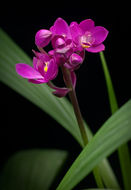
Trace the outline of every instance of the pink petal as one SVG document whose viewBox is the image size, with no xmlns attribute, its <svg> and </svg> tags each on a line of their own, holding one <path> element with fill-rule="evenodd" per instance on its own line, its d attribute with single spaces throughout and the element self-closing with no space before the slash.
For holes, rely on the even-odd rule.
<svg viewBox="0 0 131 190">
<path fill-rule="evenodd" d="M 54 56 L 55 52 L 54 50 L 50 50 L 48 53 L 50 57 L 51 55 L 51 57 Z"/>
<path fill-rule="evenodd" d="M 40 59 L 44 62 L 46 62 L 50 60 L 50 56 L 45 52 L 46 53 L 41 53 L 34 50 L 32 50 L 36 57 L 36 58 Z"/>
<path fill-rule="evenodd" d="M 35 79 L 35 78 L 39 79 L 43 79 L 43 76 L 33 68 L 32 67 L 28 65 L 23 63 L 18 63 L 20 64 L 16 64 L 16 72 L 24 78 L 31 79 Z"/>
<path fill-rule="evenodd" d="M 70 90 L 71 89 L 65 88 L 61 88 L 57 87 L 54 85 L 52 85 L 54 84 L 50 82 L 49 81 L 48 86 L 56 91 L 53 92 L 54 95 L 61 98 L 62 97 L 66 96 L 67 94 Z"/>
<path fill-rule="evenodd" d="M 67 94 L 70 90 L 67 88 L 60 88 L 56 90 L 53 92 L 54 95 L 60 98 L 66 96 Z"/>
<path fill-rule="evenodd" d="M 33 65 L 35 65 L 34 69 L 35 68 L 43 77 L 44 75 L 44 67 L 45 65 L 41 59 L 38 59 L 34 57 L 33 60 Z M 36 63 L 36 65 L 34 64 Z M 34 62 L 35 60 L 35 63 Z"/>
<path fill-rule="evenodd" d="M 39 59 L 35 57 L 33 57 L 33 65 L 34 69 L 38 71 L 43 77 L 44 75 L 44 65 L 42 61 L 42 60 Z"/>
<path fill-rule="evenodd" d="M 58 66 L 54 60 L 55 59 L 51 59 L 48 65 L 48 67 L 47 74 L 46 72 L 44 76 L 47 81 L 53 80 L 57 75 L 58 73 Z"/>
<path fill-rule="evenodd" d="M 101 45 L 95 46 L 93 48 L 93 46 L 89 48 L 86 48 L 86 49 L 88 52 L 97 53 L 105 50 L 105 48 L 104 44 L 99 44 Z"/>
<path fill-rule="evenodd" d="M 52 36 L 52 32 L 48 30 L 44 29 L 39 30 L 36 34 L 35 39 L 35 43 L 37 46 L 42 48 L 49 44 L 50 41 Z"/>
<path fill-rule="evenodd" d="M 90 19 L 85 19 L 87 20 L 83 20 L 79 25 L 79 26 L 82 30 L 84 32 L 92 30 L 94 27 L 94 21 Z"/>
<path fill-rule="evenodd" d="M 58 38 L 56 41 L 55 47 L 58 48 L 63 48 L 65 45 L 65 40 L 61 38 Z"/>
<path fill-rule="evenodd" d="M 35 57 L 33 57 L 33 67 L 36 71 L 37 69 L 37 60 L 39 60 Z"/>
<path fill-rule="evenodd" d="M 72 53 L 72 44 L 68 44 L 70 45 L 66 45 L 66 46 L 62 48 L 58 48 L 56 49 L 56 53 L 65 54 L 69 52 L 69 55 L 71 51 Z"/>
<path fill-rule="evenodd" d="M 55 28 L 56 27 L 52 26 L 51 25 L 50 30 L 52 33 L 53 34 L 55 34 Z"/>
<path fill-rule="evenodd" d="M 52 43 L 53 48 L 56 49 L 58 45 L 58 40 L 62 40 L 65 45 L 65 40 L 63 36 L 59 35 L 55 35 L 52 39 L 51 43 Z"/>
<path fill-rule="evenodd" d="M 73 41 L 77 44 L 79 44 L 79 40 L 81 35 L 83 34 L 77 22 L 72 22 L 70 25 L 70 29 Z"/>
<path fill-rule="evenodd" d="M 55 32 L 55 34 L 61 35 L 65 37 L 70 38 L 71 37 L 69 27 L 65 20 L 61 19 L 63 18 L 58 18 L 55 22 L 53 27 L 51 27 L 51 31 Z"/>
<path fill-rule="evenodd" d="M 99 26 L 96 26 L 93 31 L 93 36 L 95 39 L 94 45 L 95 44 L 99 44 L 103 42 L 106 38 L 109 32 L 108 31 L 108 30 L 103 27 Z"/>
</svg>

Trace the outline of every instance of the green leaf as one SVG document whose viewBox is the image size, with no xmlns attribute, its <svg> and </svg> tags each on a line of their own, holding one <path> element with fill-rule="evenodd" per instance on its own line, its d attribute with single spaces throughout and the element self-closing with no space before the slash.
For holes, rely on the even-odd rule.
<svg viewBox="0 0 131 190">
<path fill-rule="evenodd" d="M 112 114 L 116 112 L 115 111 L 119 110 L 118 109 L 118 106 L 115 94 L 113 84 L 112 86 L 112 81 L 110 75 L 106 62 L 104 55 L 104 53 L 102 52 L 100 52 L 100 57 L 104 73 L 107 87 L 108 94 L 109 100 L 110 105 Z"/>
<path fill-rule="evenodd" d="M 28 189 L 29 190 L 48 190 L 50 187 L 56 176 L 60 170 L 67 157 L 67 153 L 66 151 L 56 150 L 39 150 L 35 149 L 37 150 L 32 150 L 22 151 L 17 153 L 10 158 L 5 166 L 1 182 L 1 189 L 4 190 L 24 190 Z"/>
<path fill-rule="evenodd" d="M 2 82 L 23 96 L 36 105 L 51 116 L 52 117 L 59 123 L 68 131 L 69 131 L 81 146 L 83 147 L 83 143 L 77 122 L 71 105 L 67 100 L 66 98 L 62 98 L 62 99 L 56 97 L 52 95 L 50 88 L 49 89 L 47 85 L 37 85 L 29 83 L 28 83 L 26 79 L 24 79 L 18 75 L 17 74 L 15 70 L 15 64 L 18 63 L 23 62 L 32 65 L 32 61 L 20 47 L 14 43 L 8 35 L 1 29 L 0 30 L 0 81 Z M 99 172 L 101 175 L 107 187 L 119 187 L 118 183 L 112 170 L 107 160 L 105 158 L 99 165 L 100 170 Z M 92 139 L 92 134 L 89 128 L 85 122 L 88 138 L 88 139 Z"/>
<path fill-rule="evenodd" d="M 118 152 L 121 168 L 123 179 L 124 185 L 124 189 L 126 190 L 130 190 L 131 188 L 131 161 L 130 154 L 128 149 L 128 145 L 127 144 L 123 144 L 125 145 L 120 146 L 118 150 Z M 115 93 L 112 82 L 111 78 L 107 65 L 106 60 L 104 56 L 104 53 L 102 52 L 100 52 L 100 57 L 103 69 L 103 70 L 105 77 L 106 83 L 108 94 L 110 106 L 112 114 L 114 114 L 118 109 L 118 105 Z"/>
<path fill-rule="evenodd" d="M 122 144 L 126 142 L 130 139 L 131 139 L 131 100 L 130 100 L 112 116 L 108 119 L 102 127 L 101 127 L 93 138 L 77 158 L 75 162 L 72 165 L 59 185 L 57 189 L 58 190 L 69 190 L 71 189 L 79 183 L 83 178 L 89 174 L 92 170 L 101 160 L 107 156 L 108 156 L 114 151 Z"/>
<path fill-rule="evenodd" d="M 117 189 L 113 189 L 101 188 L 89 188 L 87 189 L 81 189 L 84 190 L 115 190 Z"/>
</svg>

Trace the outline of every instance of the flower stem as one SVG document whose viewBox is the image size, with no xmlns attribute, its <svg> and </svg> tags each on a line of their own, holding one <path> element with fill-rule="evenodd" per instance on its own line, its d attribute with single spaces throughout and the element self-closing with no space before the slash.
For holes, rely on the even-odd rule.
<svg viewBox="0 0 131 190">
<path fill-rule="evenodd" d="M 71 100 L 74 110 L 77 120 L 80 130 L 81 134 L 84 144 L 85 145 L 87 145 L 88 141 L 88 136 L 87 138 L 86 132 L 83 121 L 79 106 L 77 99 L 76 94 L 74 89 L 71 89 L 73 90 L 69 92 L 69 96 Z"/>
<path fill-rule="evenodd" d="M 69 96 L 72 104 L 73 106 L 74 112 L 76 116 L 76 117 L 79 127 L 83 141 L 84 145 L 87 145 L 88 141 L 88 139 L 86 131 L 82 117 L 79 106 L 75 91 L 75 88 L 74 90 L 71 78 L 71 75 L 69 70 L 63 66 L 61 66 L 62 70 L 65 83 L 67 87 L 71 89 L 70 93 L 69 91 Z"/>
<path fill-rule="evenodd" d="M 80 130 L 84 145 L 85 147 L 88 143 L 88 138 L 84 124 L 82 116 L 80 110 L 78 102 L 76 95 L 75 90 L 73 86 L 71 78 L 71 74 L 69 70 L 63 66 L 61 66 L 62 70 L 65 83 L 67 87 L 71 89 L 70 93 L 69 91 L 69 96 L 72 104 L 73 106 L 74 111 L 78 124 Z M 98 187 L 100 188 L 104 188 L 103 182 L 99 172 L 99 170 L 97 166 L 93 169 L 93 174 Z"/>
</svg>

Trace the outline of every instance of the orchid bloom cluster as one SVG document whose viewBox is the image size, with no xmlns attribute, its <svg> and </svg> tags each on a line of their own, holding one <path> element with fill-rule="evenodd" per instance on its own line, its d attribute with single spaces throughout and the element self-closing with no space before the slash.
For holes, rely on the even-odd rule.
<svg viewBox="0 0 131 190">
<path fill-rule="evenodd" d="M 106 38 L 109 32 L 103 27 L 99 26 L 95 26 L 94 21 L 90 19 L 83 20 L 80 24 L 73 22 L 69 25 L 62 18 L 58 18 L 55 22 L 53 26 L 48 30 L 46 29 L 42 29 L 37 32 L 35 38 L 35 43 L 39 50 L 39 52 L 33 51 L 35 55 L 33 59 L 33 67 L 23 63 L 16 64 L 16 69 L 17 73 L 23 77 L 28 79 L 28 81 L 37 84 L 46 83 L 54 90 L 53 94 L 59 97 L 65 96 L 71 89 L 67 87 L 61 88 L 54 86 L 51 82 L 51 80 L 55 79 L 58 73 L 59 67 L 63 67 L 69 70 L 73 88 L 75 88 L 76 81 L 75 70 L 79 68 L 82 63 L 83 63 L 85 55 L 85 51 L 96 53 L 104 50 L 105 48 L 103 42 Z M 50 42 L 53 48 L 47 53 L 43 48 L 47 46 Z"/>
</svg>

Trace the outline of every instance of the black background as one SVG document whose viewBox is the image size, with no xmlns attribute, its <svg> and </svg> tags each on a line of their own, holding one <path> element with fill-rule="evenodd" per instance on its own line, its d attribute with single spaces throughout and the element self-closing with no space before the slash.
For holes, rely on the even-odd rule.
<svg viewBox="0 0 131 190">
<path fill-rule="evenodd" d="M 105 54 L 117 97 L 119 106 L 122 106 L 130 97 L 130 42 L 130 14 L 127 3 L 115 4 L 106 1 L 105 3 L 99 2 L 86 2 L 82 1 L 78 2 L 50 1 L 51 2 L 43 1 L 42 2 L 34 1 L 29 4 L 19 2 L 3 5 L 1 12 L 1 26 L 30 57 L 33 57 L 32 49 L 36 49 L 34 42 L 35 33 L 42 28 L 50 28 L 50 27 L 58 17 L 61 17 L 69 23 L 73 21 L 81 22 L 79 21 L 89 18 L 93 19 L 97 25 L 103 26 L 109 30 L 109 34 L 104 44 L 106 47 Z M 70 159 L 69 164 L 74 160 L 81 150 L 79 146 L 68 132 L 67 132 L 55 121 L 46 114 L 25 99 L 1 83 L 1 88 L 0 92 L 1 96 L 0 103 L 1 112 L 0 143 L 1 152 L 0 161 L 0 167 L 2 168 L 9 156 L 19 150 L 33 148 L 55 148 L 68 150 L 70 154 Z M 107 118 L 111 115 L 109 107 L 103 72 L 98 54 L 86 53 L 86 60 L 77 73 L 77 84 L 76 91 L 83 117 L 91 127 L 93 132 L 95 133 Z M 121 178 L 119 174 L 120 171 L 117 159 L 117 154 L 113 154 L 110 158 L 112 164 L 119 179 Z M 94 187 L 92 176 L 90 176 L 89 186 Z M 84 181 L 76 188 L 84 187 Z M 56 82 L 60 85 L 61 83 L 58 77 Z"/>
</svg>

